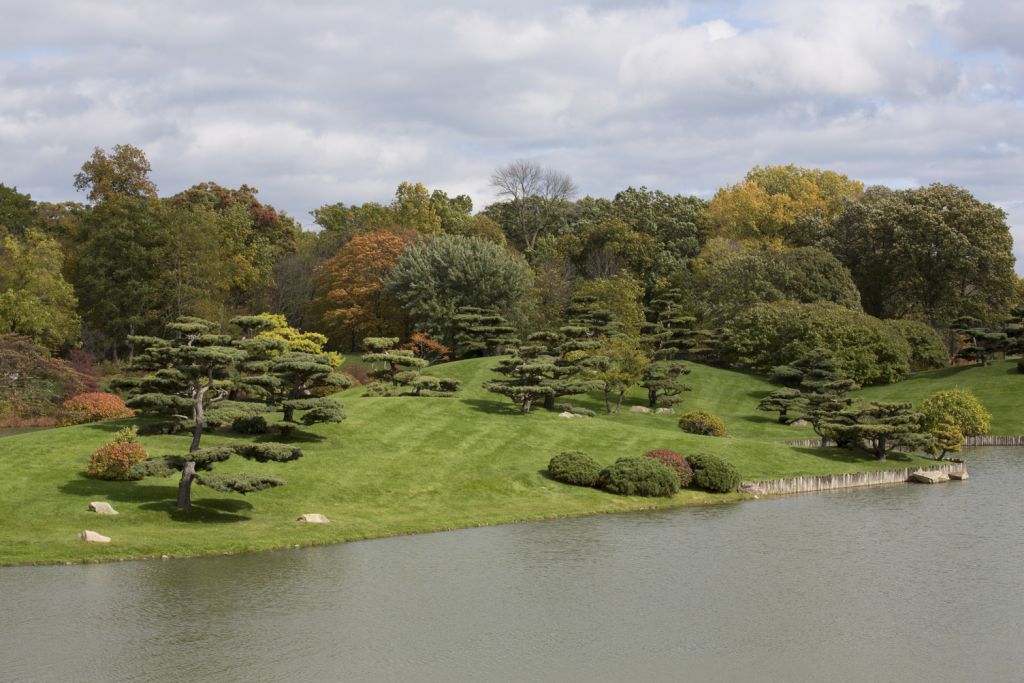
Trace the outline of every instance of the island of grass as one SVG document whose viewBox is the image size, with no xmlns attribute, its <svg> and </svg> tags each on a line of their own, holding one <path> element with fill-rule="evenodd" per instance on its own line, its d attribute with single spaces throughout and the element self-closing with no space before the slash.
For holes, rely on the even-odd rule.
<svg viewBox="0 0 1024 683">
<path fill-rule="evenodd" d="M 685 490 L 670 498 L 637 498 L 557 483 L 544 475 L 550 456 L 564 450 L 580 450 L 607 464 L 620 457 L 657 449 L 718 454 L 736 466 L 746 480 L 759 480 L 928 465 L 931 459 L 898 454 L 883 463 L 864 453 L 835 449 L 786 447 L 783 441 L 813 437 L 809 429 L 780 425 L 773 415 L 755 410 L 758 401 L 775 388 L 760 377 L 694 364 L 684 408 L 702 408 L 720 416 L 730 430 L 728 439 L 683 434 L 673 416 L 645 414 L 603 415 L 599 398 L 574 397 L 573 404 L 595 410 L 598 417 L 569 419 L 541 409 L 523 416 L 512 403 L 480 387 L 493 376 L 494 357 L 447 363 L 429 371 L 459 380 L 464 388 L 455 398 L 363 397 L 359 387 L 340 394 L 348 417 L 343 423 L 317 425 L 295 434 L 305 456 L 293 463 L 225 463 L 218 472 L 238 467 L 284 478 L 288 485 L 245 498 L 203 488 L 195 491 L 191 513 L 175 509 L 176 477 L 128 482 L 100 481 L 84 476 L 89 455 L 126 421 L 53 429 L 7 437 L 0 441 L 0 564 L 58 563 L 244 552 L 574 515 L 735 501 L 743 496 Z M 993 413 L 993 434 L 1024 434 L 1024 416 L 1018 405 L 1023 381 L 1012 361 L 985 366 L 923 373 L 899 384 L 862 390 L 864 398 L 919 401 L 934 391 L 954 387 L 971 388 Z M 176 454 L 188 449 L 187 435 L 144 436 L 143 443 L 151 455 Z M 122 514 L 103 518 L 87 510 L 90 501 L 108 501 Z M 107 545 L 83 543 L 77 534 L 88 527 L 114 539 Z M 213 432 L 203 438 L 206 447 L 252 439 Z M 332 523 L 321 525 L 295 522 L 300 513 L 324 513 Z M 642 405 L 645 397 L 638 392 L 625 403 Z"/>
</svg>

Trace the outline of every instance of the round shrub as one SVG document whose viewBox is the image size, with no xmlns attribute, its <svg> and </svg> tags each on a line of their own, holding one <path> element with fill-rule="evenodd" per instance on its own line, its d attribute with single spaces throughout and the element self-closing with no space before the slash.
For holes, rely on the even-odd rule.
<svg viewBox="0 0 1024 683">
<path fill-rule="evenodd" d="M 937 332 L 927 324 L 919 321 L 903 319 L 884 320 L 886 325 L 896 330 L 907 342 L 911 351 L 910 360 L 910 370 L 914 372 L 942 368 L 949 364 L 949 354 L 945 344 Z"/>
<path fill-rule="evenodd" d="M 268 424 L 264 416 L 260 415 L 253 415 L 251 416 L 241 416 L 234 419 L 231 426 L 232 431 L 241 434 L 265 434 L 268 430 Z"/>
<path fill-rule="evenodd" d="M 680 487 L 685 488 L 692 482 L 693 476 L 693 471 L 686 458 L 679 453 L 669 450 L 652 450 L 643 454 L 643 456 L 657 461 L 675 471 L 680 480 Z"/>
<path fill-rule="evenodd" d="M 940 424 L 945 416 L 952 418 L 953 423 L 966 436 L 974 436 L 986 434 L 990 430 L 991 415 L 980 401 L 970 391 L 962 389 L 951 389 L 934 393 L 922 402 L 919 411 L 924 417 L 924 427 L 928 430 L 932 430 Z"/>
<path fill-rule="evenodd" d="M 548 466 L 548 473 L 555 480 L 572 485 L 592 487 L 596 484 L 598 476 L 602 469 L 600 464 L 588 455 L 578 451 L 566 451 L 558 454 L 551 459 Z"/>
<path fill-rule="evenodd" d="M 714 492 L 730 492 L 736 490 L 741 481 L 740 473 L 734 466 L 717 456 L 706 454 L 693 454 L 687 458 L 694 472 L 693 483 L 699 487 Z"/>
<path fill-rule="evenodd" d="M 721 437 L 726 435 L 726 429 L 724 424 L 720 418 L 706 411 L 700 410 L 693 410 L 682 414 L 679 419 L 679 427 L 684 431 L 692 434 Z"/>
<path fill-rule="evenodd" d="M 65 424 L 79 424 L 104 420 L 128 418 L 134 416 L 134 411 L 126 406 L 125 402 L 118 395 L 102 392 L 88 392 L 75 395 L 62 403 L 64 414 L 62 421 Z"/>
<path fill-rule="evenodd" d="M 87 471 L 88 476 L 108 480 L 130 480 L 139 478 L 130 474 L 131 467 L 143 463 L 149 455 L 138 441 L 138 430 L 134 427 L 129 427 L 118 431 L 115 435 L 113 442 L 105 445 L 96 450 L 91 456 Z"/>
<path fill-rule="evenodd" d="M 653 459 L 644 457 L 619 458 L 615 463 L 601 470 L 597 482 L 597 486 L 607 491 L 622 495 L 655 496 L 671 496 L 680 489 L 679 477 L 674 470 Z"/>
</svg>

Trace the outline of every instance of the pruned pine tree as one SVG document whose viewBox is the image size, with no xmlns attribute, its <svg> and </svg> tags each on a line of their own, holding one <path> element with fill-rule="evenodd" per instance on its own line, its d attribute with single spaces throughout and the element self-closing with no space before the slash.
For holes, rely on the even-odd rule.
<svg viewBox="0 0 1024 683">
<path fill-rule="evenodd" d="M 1018 355 L 1024 355 L 1024 305 L 1014 307 L 1011 313 L 1011 317 L 1006 321 L 1006 333 L 1008 337 L 1007 344 L 1007 352 Z"/>
<path fill-rule="evenodd" d="M 646 351 L 650 362 L 641 383 L 648 393 L 649 407 L 670 406 L 682 401 L 680 394 L 692 388 L 681 379 L 691 371 L 680 359 L 687 357 L 695 344 L 695 318 L 685 315 L 679 303 L 680 293 L 674 290 L 653 301 L 646 314 L 653 319 L 642 327 L 641 343 Z"/>
<path fill-rule="evenodd" d="M 852 405 L 842 411 L 831 414 L 820 423 L 821 434 L 847 446 L 866 448 L 875 455 L 877 460 L 884 461 L 892 450 L 898 448 L 914 451 L 933 452 L 936 438 L 923 427 L 923 415 L 914 411 L 910 403 L 869 402 Z"/>
<path fill-rule="evenodd" d="M 778 411 L 778 423 L 783 424 L 790 424 L 792 413 L 796 413 L 805 408 L 807 404 L 805 396 L 799 389 L 787 387 L 772 392 L 758 403 L 757 409 L 770 412 Z"/>
<path fill-rule="evenodd" d="M 532 407 L 537 401 L 546 399 L 555 395 L 555 389 L 550 381 L 556 371 L 555 356 L 551 354 L 547 344 L 528 342 L 518 347 L 512 356 L 501 360 L 494 371 L 504 375 L 506 379 L 487 381 L 483 387 L 489 391 L 507 396 L 517 405 L 522 413 L 529 413 Z"/>
<path fill-rule="evenodd" d="M 409 387 L 414 396 L 450 396 L 459 389 L 459 382 L 453 379 L 421 374 L 421 369 L 429 365 L 428 360 L 418 357 L 412 349 L 397 348 L 398 338 L 367 337 L 363 342 L 367 352 L 362 357 L 363 361 L 373 364 L 374 368 L 369 374 L 376 380 L 368 389 L 367 395 L 378 396 L 392 396 L 399 395 L 401 386 Z"/>
<path fill-rule="evenodd" d="M 514 326 L 506 319 L 494 310 L 470 306 L 460 307 L 455 317 L 456 324 L 455 343 L 456 356 L 461 359 L 466 358 L 499 355 L 518 344 Z"/>
<path fill-rule="evenodd" d="M 800 405 L 804 419 L 809 422 L 824 444 L 828 437 L 822 430 L 822 424 L 836 414 L 850 407 L 853 400 L 846 395 L 860 386 L 845 376 L 829 353 L 817 348 L 797 363 L 803 373 L 798 390 L 801 394 Z"/>
<path fill-rule="evenodd" d="M 959 334 L 962 346 L 957 353 L 957 357 L 985 366 L 989 361 L 994 359 L 998 353 L 1007 351 L 1008 345 L 1008 332 L 988 328 L 984 326 L 980 320 L 970 317 L 960 317 L 953 322 L 951 328 Z"/>
<path fill-rule="evenodd" d="M 183 317 L 167 326 L 175 335 L 174 339 L 136 337 L 131 342 L 146 349 L 136 356 L 130 369 L 147 373 L 119 382 L 131 394 L 127 403 L 141 412 L 169 416 L 192 429 L 192 439 L 187 455 L 152 458 L 133 469 L 134 476 L 166 476 L 174 472 L 181 472 L 176 505 L 183 510 L 191 509 L 191 487 L 194 482 L 222 491 L 247 493 L 283 484 L 280 479 L 259 475 L 235 474 L 217 476 L 199 473 L 210 471 L 216 462 L 220 462 L 235 454 L 256 461 L 290 461 L 302 456 L 302 451 L 282 444 L 266 443 L 204 449 L 200 447 L 202 435 L 207 425 L 207 412 L 210 406 L 227 399 L 240 377 L 239 369 L 247 359 L 247 352 L 235 345 L 236 340 L 226 334 L 217 334 L 217 324 L 199 318 Z"/>
</svg>

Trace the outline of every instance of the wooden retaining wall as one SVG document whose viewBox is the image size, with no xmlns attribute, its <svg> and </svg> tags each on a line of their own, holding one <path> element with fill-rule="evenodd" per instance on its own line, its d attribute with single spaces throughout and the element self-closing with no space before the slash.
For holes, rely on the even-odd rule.
<svg viewBox="0 0 1024 683">
<path fill-rule="evenodd" d="M 1024 446 L 1024 435 L 1010 435 L 1006 436 L 977 436 L 965 437 L 962 445 L 967 447 L 986 446 Z M 819 437 L 814 439 L 808 439 L 785 441 L 784 445 L 795 447 L 822 447 L 822 441 Z M 831 447 L 837 445 L 832 440 L 827 440 L 824 446 Z"/>
<path fill-rule="evenodd" d="M 961 461 L 951 461 L 940 465 L 869 472 L 836 474 L 761 481 L 742 482 L 739 491 L 764 495 L 785 495 L 866 486 L 874 486 L 907 482 L 911 474 L 918 471 L 941 472 L 946 473 L 966 471 L 966 465 Z"/>
</svg>

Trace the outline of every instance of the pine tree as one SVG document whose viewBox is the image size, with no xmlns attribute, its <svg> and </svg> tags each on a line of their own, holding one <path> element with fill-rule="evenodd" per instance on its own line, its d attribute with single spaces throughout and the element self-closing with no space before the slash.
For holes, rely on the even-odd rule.
<svg viewBox="0 0 1024 683">
<path fill-rule="evenodd" d="M 961 451 L 964 438 L 964 434 L 951 416 L 946 413 L 930 431 L 933 438 L 933 445 L 929 452 L 935 454 L 937 459 L 942 460 L 949 453 L 956 453 Z"/>
<path fill-rule="evenodd" d="M 797 412 L 806 407 L 806 399 L 799 389 L 787 387 L 772 392 L 760 401 L 757 407 L 758 410 L 773 412 L 778 411 L 778 422 L 787 425 L 790 421 L 790 411 Z"/>
<path fill-rule="evenodd" d="M 458 390 L 459 382 L 453 379 L 436 377 L 422 374 L 421 369 L 429 365 L 428 361 L 417 356 L 411 348 L 397 348 L 398 338 L 367 337 L 363 341 L 364 346 L 368 351 L 362 357 L 363 361 L 376 365 L 369 375 L 376 380 L 367 391 L 367 396 L 391 396 L 398 395 L 402 386 L 410 387 L 414 396 L 449 396 Z"/>
<path fill-rule="evenodd" d="M 678 291 L 672 290 L 663 297 L 652 301 L 647 313 L 653 321 L 643 324 L 641 342 L 647 353 L 650 362 L 640 385 L 648 390 L 648 402 L 650 407 L 669 406 L 682 401 L 680 394 L 692 388 L 681 380 L 690 370 L 680 359 L 687 357 L 696 345 L 695 318 L 683 314 L 679 300 L 681 296 Z"/>
<path fill-rule="evenodd" d="M 464 358 L 500 355 L 507 349 L 515 346 L 518 341 L 515 335 L 515 328 L 502 316 L 493 309 L 486 309 L 470 306 L 466 306 L 459 309 L 456 315 L 455 351 L 458 358 Z"/>
<path fill-rule="evenodd" d="M 545 343 L 535 343 L 533 334 L 526 343 L 520 346 L 512 357 L 501 360 L 495 370 L 507 377 L 502 380 L 492 380 L 484 383 L 484 388 L 489 391 L 505 395 L 518 405 L 522 413 L 528 413 L 536 401 L 555 396 L 555 389 L 552 385 L 551 379 L 556 373 L 555 357 Z"/>
<path fill-rule="evenodd" d="M 833 413 L 820 423 L 821 433 L 841 444 L 862 448 L 865 443 L 878 460 L 883 461 L 894 448 L 903 448 L 909 450 L 934 451 L 936 439 L 923 428 L 923 415 L 913 411 L 911 403 L 870 402 L 852 405 L 841 411 Z"/>
<path fill-rule="evenodd" d="M 816 349 L 793 364 L 802 374 L 798 390 L 801 394 L 800 403 L 803 413 L 803 418 L 809 422 L 817 435 L 822 438 L 823 445 L 828 438 L 822 429 L 822 424 L 836 414 L 850 407 L 853 401 L 845 395 L 860 387 L 840 371 L 835 361 L 829 353 L 821 349 Z M 840 445 L 845 444 L 838 438 Z"/>
<path fill-rule="evenodd" d="M 980 320 L 970 317 L 960 317 L 952 323 L 951 328 L 960 335 L 963 346 L 957 353 L 957 357 L 985 366 L 991 360 L 1000 352 L 1005 352 L 1008 347 L 1008 333 L 985 327 Z"/>
<path fill-rule="evenodd" d="M 149 373 L 122 380 L 119 384 L 131 394 L 128 404 L 142 412 L 169 416 L 192 429 L 192 440 L 187 455 L 152 458 L 132 469 L 134 476 L 167 476 L 175 472 L 181 473 L 178 490 L 177 507 L 191 510 L 191 487 L 194 482 L 221 491 L 248 493 L 284 484 L 280 479 L 261 475 L 236 474 L 220 475 L 205 474 L 217 463 L 237 454 L 245 458 L 262 462 L 273 461 L 284 462 L 302 457 L 302 450 L 282 444 L 265 443 L 201 449 L 201 437 L 207 425 L 207 414 L 209 407 L 227 399 L 241 377 L 240 368 L 249 356 L 231 335 L 217 333 L 217 324 L 199 318 L 183 317 L 167 326 L 176 336 L 171 340 L 153 337 L 136 337 L 130 341 L 146 350 L 136 356 L 130 369 Z"/>
</svg>

